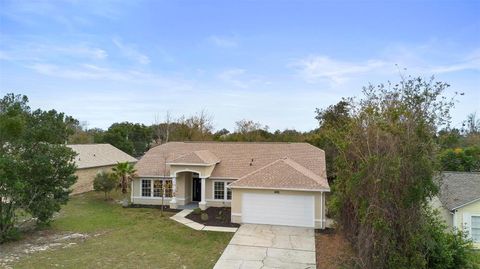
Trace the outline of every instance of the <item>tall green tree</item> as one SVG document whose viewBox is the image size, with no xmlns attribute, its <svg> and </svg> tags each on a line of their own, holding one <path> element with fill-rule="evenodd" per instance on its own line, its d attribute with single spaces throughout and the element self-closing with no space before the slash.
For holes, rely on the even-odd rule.
<svg viewBox="0 0 480 269">
<path fill-rule="evenodd" d="M 315 118 L 319 124 L 319 128 L 311 132 L 307 139 L 309 143 L 322 149 L 325 151 L 327 170 L 327 176 L 330 183 L 333 183 L 337 175 L 336 166 L 334 165 L 334 161 L 339 154 L 338 149 L 331 141 L 328 130 L 334 130 L 339 133 L 344 131 L 351 119 L 350 115 L 351 99 L 344 99 L 337 103 L 338 104 L 331 105 L 325 109 L 316 109 L 316 114 Z"/>
<path fill-rule="evenodd" d="M 50 221 L 54 213 L 60 210 L 60 206 L 68 201 L 70 188 L 76 180 L 75 167 L 73 160 L 76 154 L 69 148 L 65 146 L 68 136 L 73 133 L 73 126 L 77 123 L 74 119 L 54 110 L 46 111 L 39 110 L 31 111 L 28 105 L 28 97 L 19 95 L 8 94 L 0 100 L 0 242 L 5 241 L 15 233 L 15 222 L 19 210 L 24 210 L 42 223 Z"/>
<path fill-rule="evenodd" d="M 115 175 L 119 181 L 118 185 L 121 189 L 124 196 L 123 203 L 124 206 L 128 206 L 128 200 L 126 196 L 128 192 L 128 188 L 131 181 L 136 174 L 136 170 L 133 165 L 127 162 L 122 162 L 124 163 L 119 163 L 114 167 L 112 169 Z"/>
<path fill-rule="evenodd" d="M 129 154 L 137 157 L 143 155 L 150 147 L 152 140 L 153 134 L 151 128 L 146 126 L 142 124 L 126 122 L 116 123 L 112 124 L 104 134 L 101 142 L 110 144 L 116 147 Z"/>
<path fill-rule="evenodd" d="M 445 250 L 446 246 L 436 239 L 439 222 L 435 222 L 429 211 L 428 201 L 437 193 L 438 189 L 433 179 L 436 169 L 436 152 L 437 146 L 435 138 L 438 127 L 448 123 L 449 119 L 449 111 L 454 103 L 443 95 L 449 84 L 418 78 L 409 78 L 394 85 L 392 84 L 364 87 L 362 99 L 351 102 L 348 111 L 348 117 L 341 117 L 342 127 L 335 125 L 330 128 L 324 127 L 322 131 L 339 154 L 335 157 L 336 177 L 328 210 L 333 215 L 346 237 L 352 244 L 355 254 L 356 268 L 437 268 L 442 262 L 435 263 L 428 259 L 437 253 L 455 253 L 451 251 L 431 251 L 435 249 Z M 462 268 L 462 264 L 445 264 L 445 268 Z M 324 112 L 321 116 L 324 123 L 329 117 Z M 436 260 L 445 261 L 451 257 L 440 257 Z"/>
</svg>

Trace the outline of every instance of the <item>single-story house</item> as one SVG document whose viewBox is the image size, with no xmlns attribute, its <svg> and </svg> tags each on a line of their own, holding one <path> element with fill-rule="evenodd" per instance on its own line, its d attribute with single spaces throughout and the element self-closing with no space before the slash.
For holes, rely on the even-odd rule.
<svg viewBox="0 0 480 269">
<path fill-rule="evenodd" d="M 77 155 L 74 160 L 77 166 L 75 174 L 78 178 L 76 183 L 72 187 L 72 194 L 77 194 L 93 190 L 93 181 L 96 174 L 103 170 L 110 171 L 119 162 L 137 163 L 137 159 L 109 144 L 72 144 L 67 146 L 69 147 L 77 153 Z"/>
<path fill-rule="evenodd" d="M 163 199 L 172 208 L 182 207 L 191 203 L 197 203 L 202 210 L 208 207 L 231 207 L 231 220 L 236 223 L 252 223 L 324 228 L 326 222 L 325 193 L 330 191 L 326 175 L 325 152 L 307 143 L 249 143 L 227 142 L 171 142 L 150 149 L 136 164 L 137 176 L 132 182 L 131 201 L 135 204 L 160 205 Z"/>
<path fill-rule="evenodd" d="M 435 197 L 432 202 L 434 208 L 438 209 L 441 216 L 449 227 L 459 230 L 463 230 L 467 232 L 469 237 L 473 240 L 475 247 L 480 248 L 480 172 L 442 172 L 440 178 L 440 191 L 438 197 Z"/>
</svg>

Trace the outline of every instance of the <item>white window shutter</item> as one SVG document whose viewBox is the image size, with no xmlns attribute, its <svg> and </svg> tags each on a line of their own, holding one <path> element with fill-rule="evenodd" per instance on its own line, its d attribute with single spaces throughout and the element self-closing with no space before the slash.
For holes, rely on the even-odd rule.
<svg viewBox="0 0 480 269">
<path fill-rule="evenodd" d="M 463 213 L 463 231 L 468 233 L 467 236 L 467 237 L 471 239 L 471 214 L 467 213 Z"/>
</svg>

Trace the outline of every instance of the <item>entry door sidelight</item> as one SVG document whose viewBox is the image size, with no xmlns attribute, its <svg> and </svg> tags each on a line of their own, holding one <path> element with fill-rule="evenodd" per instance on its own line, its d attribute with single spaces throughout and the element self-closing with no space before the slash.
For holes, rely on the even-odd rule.
<svg viewBox="0 0 480 269">
<path fill-rule="evenodd" d="M 192 201 L 197 201 L 197 202 L 201 201 L 201 179 L 199 178 L 193 178 L 192 181 Z"/>
</svg>

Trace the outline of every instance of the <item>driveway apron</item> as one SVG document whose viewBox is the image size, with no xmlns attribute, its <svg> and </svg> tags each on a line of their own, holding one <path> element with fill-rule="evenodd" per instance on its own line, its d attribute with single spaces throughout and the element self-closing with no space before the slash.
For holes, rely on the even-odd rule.
<svg viewBox="0 0 480 269">
<path fill-rule="evenodd" d="M 214 269 L 266 269 L 270 268 L 309 269 L 316 269 L 315 248 L 314 228 L 307 228 L 269 225 L 243 224 L 237 231 L 217 262 Z"/>
</svg>

